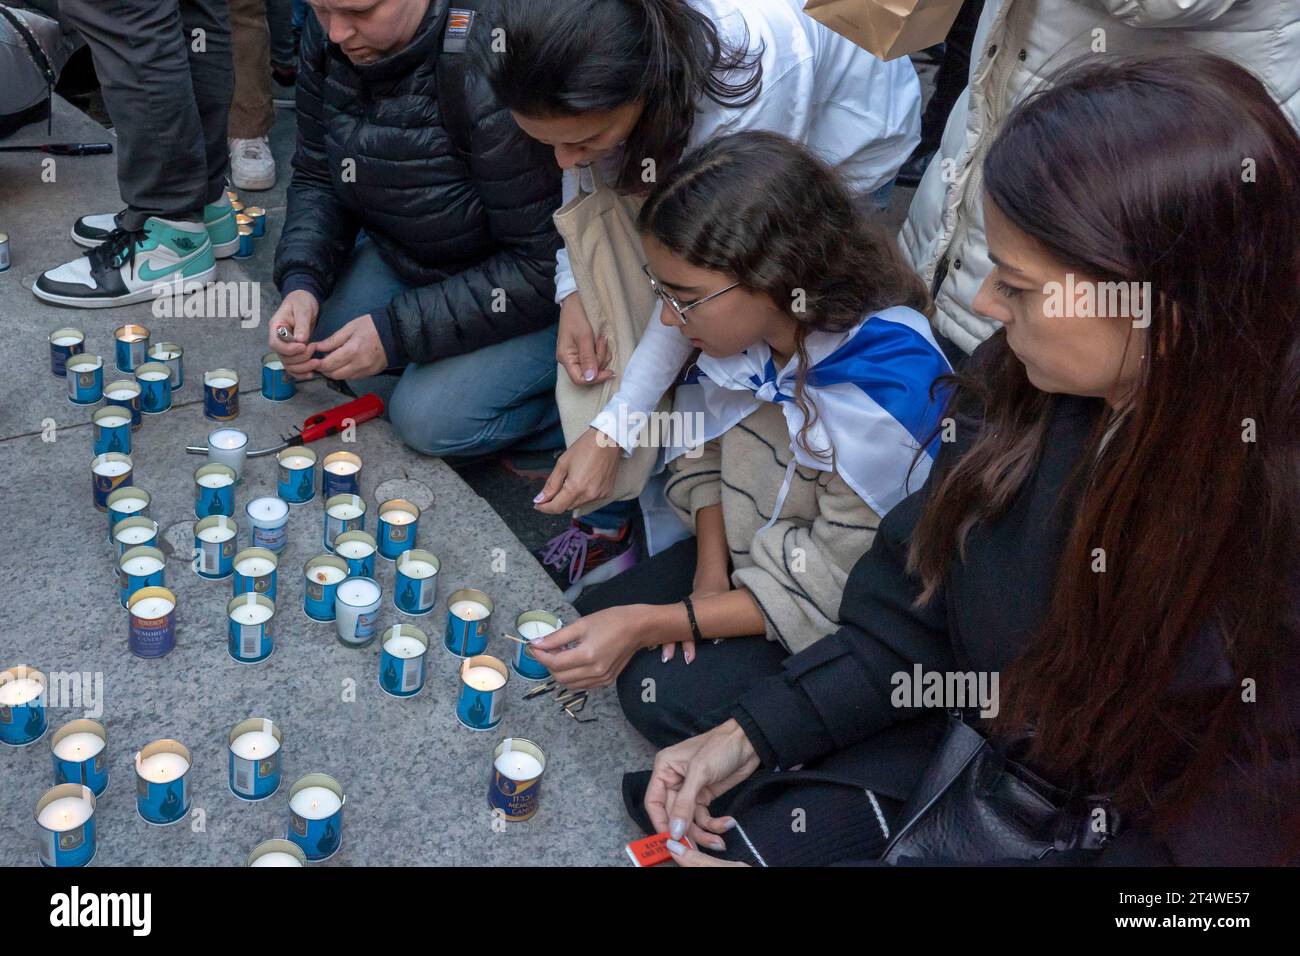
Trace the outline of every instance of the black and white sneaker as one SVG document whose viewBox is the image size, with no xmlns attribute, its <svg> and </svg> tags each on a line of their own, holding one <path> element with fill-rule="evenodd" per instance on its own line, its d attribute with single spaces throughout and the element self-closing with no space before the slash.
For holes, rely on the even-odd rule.
<svg viewBox="0 0 1300 956">
<path fill-rule="evenodd" d="M 211 241 L 204 223 L 150 217 L 139 232 L 115 228 L 98 244 L 80 257 L 43 273 L 32 286 L 37 298 L 56 304 L 87 308 L 109 307 L 151 300 L 177 280 L 186 283 L 206 283 L 215 277 L 216 270 Z M 100 223 L 93 223 L 90 227 L 99 228 Z"/>
</svg>

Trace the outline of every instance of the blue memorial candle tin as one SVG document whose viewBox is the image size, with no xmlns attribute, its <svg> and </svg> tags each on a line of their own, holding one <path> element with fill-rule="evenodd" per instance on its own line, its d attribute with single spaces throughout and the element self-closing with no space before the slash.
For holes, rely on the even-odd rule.
<svg viewBox="0 0 1300 956">
<path fill-rule="evenodd" d="M 115 541 L 114 532 L 117 523 L 132 517 L 147 517 L 152 496 L 144 489 L 129 485 L 112 491 L 106 498 L 106 508 L 108 517 L 109 542 Z"/>
<path fill-rule="evenodd" d="M 509 670 L 503 662 L 491 655 L 476 655 L 463 660 L 460 670 L 460 693 L 456 710 L 457 718 L 463 725 L 472 730 L 489 730 L 495 728 L 501 720 L 505 694 L 504 689 L 509 679 Z"/>
<path fill-rule="evenodd" d="M 160 739 L 149 744 L 135 755 L 135 766 L 137 781 L 137 812 L 148 823 L 160 826 L 172 825 L 184 819 L 190 807 L 189 776 L 192 765 L 191 753 L 184 745 L 172 739 Z"/>
<path fill-rule="evenodd" d="M 146 327 L 136 324 L 128 324 L 114 329 L 116 367 L 123 372 L 134 373 L 138 367 L 146 362 L 149 344 L 150 332 Z"/>
<path fill-rule="evenodd" d="M 93 500 L 95 508 L 102 512 L 107 512 L 107 501 L 109 494 L 121 487 L 131 486 L 133 479 L 133 468 L 132 459 L 126 454 L 109 452 L 96 456 L 91 462 Z"/>
<path fill-rule="evenodd" d="M 95 794 L 89 787 L 75 782 L 55 786 L 46 791 L 36 804 L 35 816 L 40 836 L 38 851 L 40 863 L 47 867 L 81 867 L 90 863 L 96 852 Z"/>
<path fill-rule="evenodd" d="M 420 616 L 430 613 L 436 602 L 437 582 L 440 560 L 428 550 L 414 549 L 404 552 L 397 560 L 395 566 L 394 606 L 405 615 Z"/>
<path fill-rule="evenodd" d="M 141 388 L 140 404 L 143 414 L 160 414 L 170 409 L 172 405 L 172 373 L 167 365 L 157 362 L 145 362 L 136 369 L 135 376 Z"/>
<path fill-rule="evenodd" d="M 124 409 L 130 413 L 132 431 L 138 430 L 144 420 L 140 405 L 141 387 L 133 378 L 110 382 L 104 389 L 104 398 L 109 406 L 114 406 Z"/>
<path fill-rule="evenodd" d="M 278 469 L 277 494 L 283 500 L 296 505 L 312 500 L 315 495 L 317 453 L 309 448 L 295 446 L 281 450 L 277 456 Z"/>
<path fill-rule="evenodd" d="M 97 403 L 103 398 L 103 361 L 101 356 L 83 353 L 68 358 L 66 362 L 66 376 L 68 384 L 69 400 L 75 405 L 92 405 Z"/>
<path fill-rule="evenodd" d="M 12 746 L 26 746 L 40 739 L 47 729 L 47 720 L 44 706 L 46 681 L 44 674 L 32 668 L 20 665 L 0 671 L 0 742 Z"/>
<path fill-rule="evenodd" d="M 268 352 L 262 356 L 261 389 L 262 396 L 269 401 L 280 402 L 289 400 L 295 393 L 295 383 L 285 369 L 281 356 L 275 352 Z"/>
<path fill-rule="evenodd" d="M 95 455 L 115 452 L 129 455 L 131 451 L 131 416 L 129 410 L 114 406 L 104 406 L 96 410 L 92 415 L 93 431 L 93 450 Z"/>
<path fill-rule="evenodd" d="M 51 741 L 54 785 L 73 783 L 88 786 L 96 797 L 104 793 L 108 784 L 107 734 L 103 725 L 97 721 L 83 718 L 67 722 L 53 734 Z"/>
<path fill-rule="evenodd" d="M 322 497 L 327 500 L 339 495 L 360 495 L 360 476 L 362 469 L 362 459 L 354 453 L 346 451 L 336 451 L 325 456 L 322 463 L 321 488 Z"/>
<path fill-rule="evenodd" d="M 348 566 L 349 576 L 360 577 L 374 577 L 376 564 L 375 557 L 377 546 L 374 536 L 364 531 L 350 531 L 337 536 L 334 541 L 334 553 L 345 560 Z"/>
<path fill-rule="evenodd" d="M 396 624 L 382 632 L 379 678 L 380 687 L 387 693 L 395 697 L 410 697 L 419 693 L 425 682 L 425 668 L 428 639 L 424 632 L 409 624 Z"/>
<path fill-rule="evenodd" d="M 233 595 L 237 596 L 248 593 L 262 594 L 274 601 L 276 597 L 278 570 L 278 556 L 268 549 L 253 547 L 239 551 L 234 558 Z"/>
<path fill-rule="evenodd" d="M 127 608 L 132 595 L 146 587 L 165 587 L 165 556 L 159 548 L 144 546 L 137 546 L 129 549 L 123 553 L 119 559 L 119 597 L 122 608 Z"/>
<path fill-rule="evenodd" d="M 119 560 L 128 551 L 136 547 L 158 548 L 158 523 L 149 517 L 137 516 L 121 520 L 114 526 L 113 533 L 114 543 Z"/>
<path fill-rule="evenodd" d="M 244 209 L 244 214 L 249 217 L 253 238 L 261 238 L 265 235 L 266 221 L 266 214 L 264 208 L 253 206 L 249 206 Z"/>
<path fill-rule="evenodd" d="M 235 419 L 239 413 L 238 375 L 234 370 L 222 368 L 204 373 L 204 416 L 214 421 L 229 421 Z"/>
<path fill-rule="evenodd" d="M 449 596 L 447 620 L 444 636 L 444 647 L 456 656 L 465 658 L 480 654 L 486 649 L 489 633 L 489 623 L 493 608 L 493 602 L 485 593 L 476 589 L 468 588 L 455 591 Z"/>
<path fill-rule="evenodd" d="M 245 862 L 245 867 L 305 867 L 307 863 L 306 856 L 298 845 L 284 839 L 270 839 L 259 843 L 250 853 Z"/>
<path fill-rule="evenodd" d="M 324 516 L 323 537 L 323 545 L 328 552 L 333 552 L 334 540 L 340 535 L 349 531 L 364 530 L 366 505 L 364 499 L 354 494 L 341 494 L 326 499 Z"/>
<path fill-rule="evenodd" d="M 241 225 L 237 225 L 238 245 L 236 252 L 232 255 L 234 259 L 245 259 L 251 257 L 254 251 L 254 239 L 251 225 Z"/>
<path fill-rule="evenodd" d="M 543 610 L 532 610 L 521 613 L 516 620 L 516 632 L 517 636 L 531 643 L 547 636 L 563 626 L 559 618 L 555 615 Z M 529 645 L 516 643 L 512 661 L 512 669 L 520 676 L 529 680 L 544 680 L 550 676 L 548 669 L 528 653 Z"/>
<path fill-rule="evenodd" d="M 267 659 L 274 650 L 274 602 L 266 596 L 249 592 L 232 598 L 227 605 L 228 627 L 228 652 L 233 659 L 241 663 L 258 663 Z"/>
<path fill-rule="evenodd" d="M 84 352 L 85 335 L 81 330 L 69 327 L 57 329 L 49 335 L 51 373 L 59 377 L 66 377 L 66 363 L 68 358 Z"/>
<path fill-rule="evenodd" d="M 170 342 L 161 342 L 152 345 L 147 352 L 149 361 L 166 365 L 171 373 L 170 380 L 171 388 L 173 392 L 182 388 L 184 384 L 183 350 L 180 345 Z"/>
<path fill-rule="evenodd" d="M 321 861 L 334 855 L 341 845 L 343 818 L 346 796 L 337 780 L 327 774 L 313 773 L 301 777 L 292 784 L 289 793 L 290 812 L 287 839 L 299 847 L 309 861 Z"/>
<path fill-rule="evenodd" d="M 505 738 L 493 751 L 493 772 L 488 792 L 488 804 L 494 813 L 507 821 L 520 822 L 530 819 L 538 809 L 541 784 L 546 762 L 545 754 L 535 743 L 522 738 Z"/>
<path fill-rule="evenodd" d="M 390 560 L 394 560 L 403 552 L 414 548 L 417 537 L 420 508 L 406 499 L 390 499 L 379 506 L 377 536 L 380 555 Z"/>
<path fill-rule="evenodd" d="M 128 601 L 128 628 L 129 648 L 136 656 L 151 658 L 164 656 L 174 648 L 176 643 L 176 627 L 175 620 L 176 598 L 174 593 L 166 587 L 157 586 L 144 588 L 134 593 Z"/>
<path fill-rule="evenodd" d="M 269 718 L 250 718 L 237 723 L 228 734 L 229 784 L 232 793 L 241 800 L 254 801 L 265 799 L 277 791 L 281 782 L 281 762 L 282 732 Z"/>
<path fill-rule="evenodd" d="M 199 519 L 214 516 L 222 516 L 233 517 L 235 508 L 234 498 L 236 481 L 236 474 L 234 469 L 227 465 L 219 463 L 209 463 L 197 468 L 194 474 L 195 492 L 194 516 Z"/>
<path fill-rule="evenodd" d="M 313 620 L 323 622 L 335 620 L 335 593 L 339 584 L 348 577 L 347 563 L 341 558 L 326 554 L 312 558 L 306 564 L 304 570 L 304 613 Z"/>
<path fill-rule="evenodd" d="M 194 556 L 194 569 L 200 576 L 210 579 L 223 579 L 233 573 L 233 559 L 237 549 L 238 524 L 232 519 L 220 514 L 199 520 L 195 525 Z"/>
</svg>

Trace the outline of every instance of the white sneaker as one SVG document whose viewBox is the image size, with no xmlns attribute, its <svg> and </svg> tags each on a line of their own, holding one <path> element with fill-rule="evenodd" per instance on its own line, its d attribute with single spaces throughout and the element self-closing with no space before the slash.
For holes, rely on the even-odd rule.
<svg viewBox="0 0 1300 956">
<path fill-rule="evenodd" d="M 230 160 L 230 179 L 235 189 L 256 191 L 272 189 L 276 179 L 276 168 L 268 137 L 263 136 L 249 139 L 233 138 L 228 140 Z"/>
</svg>

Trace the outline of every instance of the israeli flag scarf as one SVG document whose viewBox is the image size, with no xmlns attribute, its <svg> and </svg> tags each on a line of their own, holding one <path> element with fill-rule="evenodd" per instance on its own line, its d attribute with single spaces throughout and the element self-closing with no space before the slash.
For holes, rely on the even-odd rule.
<svg viewBox="0 0 1300 956">
<path fill-rule="evenodd" d="M 724 433 L 767 401 L 779 404 L 786 418 L 793 456 L 767 528 L 776 521 L 792 481 L 796 464 L 821 471 L 834 471 L 881 517 L 924 483 L 938 449 L 937 427 L 947 398 L 947 388 L 930 395 L 933 380 L 953 370 L 933 337 L 927 317 L 910 308 L 897 306 L 874 313 L 844 333 L 812 332 L 804 343 L 811 363 L 805 386 L 806 400 L 818 413 L 805 438 L 809 447 L 829 454 L 824 460 L 811 452 L 797 439 L 805 419 L 794 398 L 798 356 L 777 371 L 767 344 L 762 341 L 739 354 L 719 359 L 702 354 L 676 392 L 675 411 L 702 415 L 703 429 L 681 430 L 698 440 L 665 449 L 665 462 Z"/>
</svg>

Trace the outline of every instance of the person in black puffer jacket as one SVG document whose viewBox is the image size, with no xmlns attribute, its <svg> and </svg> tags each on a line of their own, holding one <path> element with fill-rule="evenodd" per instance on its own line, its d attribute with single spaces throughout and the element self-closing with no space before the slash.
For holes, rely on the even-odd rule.
<svg viewBox="0 0 1300 956">
<path fill-rule="evenodd" d="M 463 51 L 492 41 L 493 0 L 475 0 L 472 9 L 450 7 L 448 0 L 375 0 L 366 11 L 343 10 L 336 0 L 319 0 L 304 23 L 297 90 L 298 136 L 284 229 L 277 249 L 274 277 L 285 300 L 270 321 L 270 344 L 297 378 L 315 372 L 385 397 L 390 419 L 405 442 L 424 453 L 446 457 L 483 454 L 510 446 L 545 448 L 564 446 L 554 399 L 556 318 L 553 265 L 560 242 L 550 216 L 560 203 L 560 177 L 548 151 L 523 135 Z M 439 95 L 439 84 L 450 77 L 464 92 Z M 281 342 L 276 332 L 287 326 L 292 341 Z"/>
</svg>

